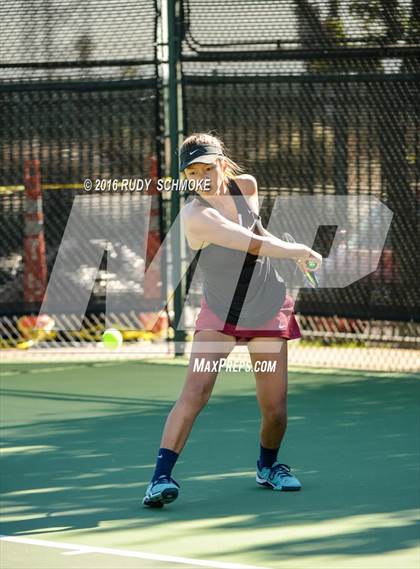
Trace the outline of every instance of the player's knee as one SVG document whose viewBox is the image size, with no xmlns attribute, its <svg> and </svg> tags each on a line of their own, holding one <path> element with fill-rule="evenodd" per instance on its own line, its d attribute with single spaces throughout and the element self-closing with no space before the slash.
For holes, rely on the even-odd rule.
<svg viewBox="0 0 420 569">
<path fill-rule="evenodd" d="M 277 406 L 267 406 L 262 409 L 262 413 L 265 420 L 271 424 L 277 424 L 281 425 L 287 422 L 287 411 L 285 407 L 281 405 Z"/>
<path fill-rule="evenodd" d="M 197 386 L 185 393 L 180 396 L 179 402 L 183 407 L 187 413 L 196 414 L 200 412 L 202 408 L 206 405 L 209 399 L 212 391 L 204 387 Z"/>
</svg>

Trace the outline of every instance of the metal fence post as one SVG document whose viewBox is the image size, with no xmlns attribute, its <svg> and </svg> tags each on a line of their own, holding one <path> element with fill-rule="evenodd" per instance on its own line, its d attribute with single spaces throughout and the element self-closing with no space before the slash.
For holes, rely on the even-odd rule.
<svg viewBox="0 0 420 569">
<path fill-rule="evenodd" d="M 168 101 L 170 153 L 170 176 L 172 180 L 179 179 L 178 156 L 178 149 L 181 142 L 182 132 L 179 125 L 182 125 L 182 100 L 181 77 L 181 47 L 180 4 L 179 0 L 167 0 L 167 23 L 168 45 Z M 185 298 L 185 284 L 181 279 L 181 275 L 185 273 L 182 269 L 185 259 L 185 241 L 181 233 L 176 231 L 172 243 L 172 275 L 174 286 L 174 329 L 175 355 L 183 355 L 185 351 L 185 341 L 186 337 L 183 322 L 180 321 Z M 179 191 L 172 191 L 171 200 L 171 223 L 173 224 L 180 211 L 181 199 Z"/>
</svg>

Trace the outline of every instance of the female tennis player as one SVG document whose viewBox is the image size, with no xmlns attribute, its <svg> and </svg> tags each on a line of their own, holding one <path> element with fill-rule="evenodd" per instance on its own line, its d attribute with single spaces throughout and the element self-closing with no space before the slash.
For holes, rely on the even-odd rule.
<svg viewBox="0 0 420 569">
<path fill-rule="evenodd" d="M 256 380 L 256 394 L 262 417 L 260 432 L 260 455 L 257 463 L 256 481 L 259 485 L 279 491 L 296 491 L 301 489 L 300 483 L 287 464 L 278 461 L 278 453 L 287 425 L 287 341 L 302 337 L 293 310 L 295 301 L 286 293 L 285 284 L 273 266 L 270 258 L 286 258 L 295 260 L 303 271 L 308 261 L 315 261 L 315 269 L 321 266 L 322 256 L 303 244 L 282 241 L 263 228 L 258 211 L 259 205 L 256 180 L 253 176 L 241 173 L 242 169 L 227 156 L 222 141 L 204 132 L 188 136 L 180 148 L 180 170 L 187 179 L 197 181 L 196 190 L 181 211 L 188 245 L 199 254 L 198 260 L 204 279 L 201 308 L 196 321 L 190 361 L 185 382 L 179 398 L 167 417 L 154 473 L 143 498 L 143 505 L 159 508 L 177 498 L 180 486 L 171 476 L 175 463 L 186 442 L 195 420 L 210 398 L 218 373 L 220 360 L 227 357 L 237 343 L 246 342 Z M 198 371 L 194 363 L 198 357 L 210 363 Z M 271 361 L 271 367 L 263 366 L 264 361 Z"/>
</svg>

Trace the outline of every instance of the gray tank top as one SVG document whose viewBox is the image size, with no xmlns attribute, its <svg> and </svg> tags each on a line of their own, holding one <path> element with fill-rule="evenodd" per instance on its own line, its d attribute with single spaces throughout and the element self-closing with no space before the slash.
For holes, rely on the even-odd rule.
<svg viewBox="0 0 420 569">
<path fill-rule="evenodd" d="M 269 257 L 265 256 L 259 256 L 212 244 L 210 244 L 197 253 L 197 262 L 203 273 L 204 282 L 203 289 L 204 297 L 209 307 L 223 322 L 248 328 L 257 327 L 275 316 L 283 304 L 286 294 L 286 287 L 283 280 L 274 267 Z M 261 217 L 250 209 L 247 202 L 235 181 L 230 178 L 228 184 L 229 193 L 234 197 L 239 219 L 243 226 L 257 234 L 256 228 L 261 222 Z M 193 196 L 198 198 L 205 206 L 211 207 L 205 199 L 193 191 Z"/>
</svg>

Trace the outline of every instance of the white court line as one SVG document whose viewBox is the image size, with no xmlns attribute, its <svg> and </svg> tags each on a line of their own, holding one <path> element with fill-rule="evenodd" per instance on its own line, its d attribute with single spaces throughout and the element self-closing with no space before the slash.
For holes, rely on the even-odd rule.
<svg viewBox="0 0 420 569">
<path fill-rule="evenodd" d="M 82 362 L 78 365 L 59 366 L 31 369 L 23 370 L 14 370 L 2 372 L 1 376 L 7 376 L 19 374 L 23 374 L 22 375 L 30 373 L 34 374 L 41 373 L 47 373 L 52 372 L 73 370 L 77 369 L 78 370 L 85 365 L 87 365 Z M 93 367 L 109 367 L 116 364 L 113 362 L 94 362 L 90 365 Z"/>
<path fill-rule="evenodd" d="M 70 555 L 94 553 L 98 553 L 124 557 L 138 558 L 156 561 L 163 561 L 210 568 L 221 569 L 269 569 L 266 567 L 262 567 L 232 563 L 220 562 L 173 556 L 154 554 L 129 550 L 70 544 L 60 542 L 41 540 L 37 540 L 23 537 L 0 535 L 0 541 L 12 542 L 30 545 L 68 550 L 62 554 Z"/>
</svg>

